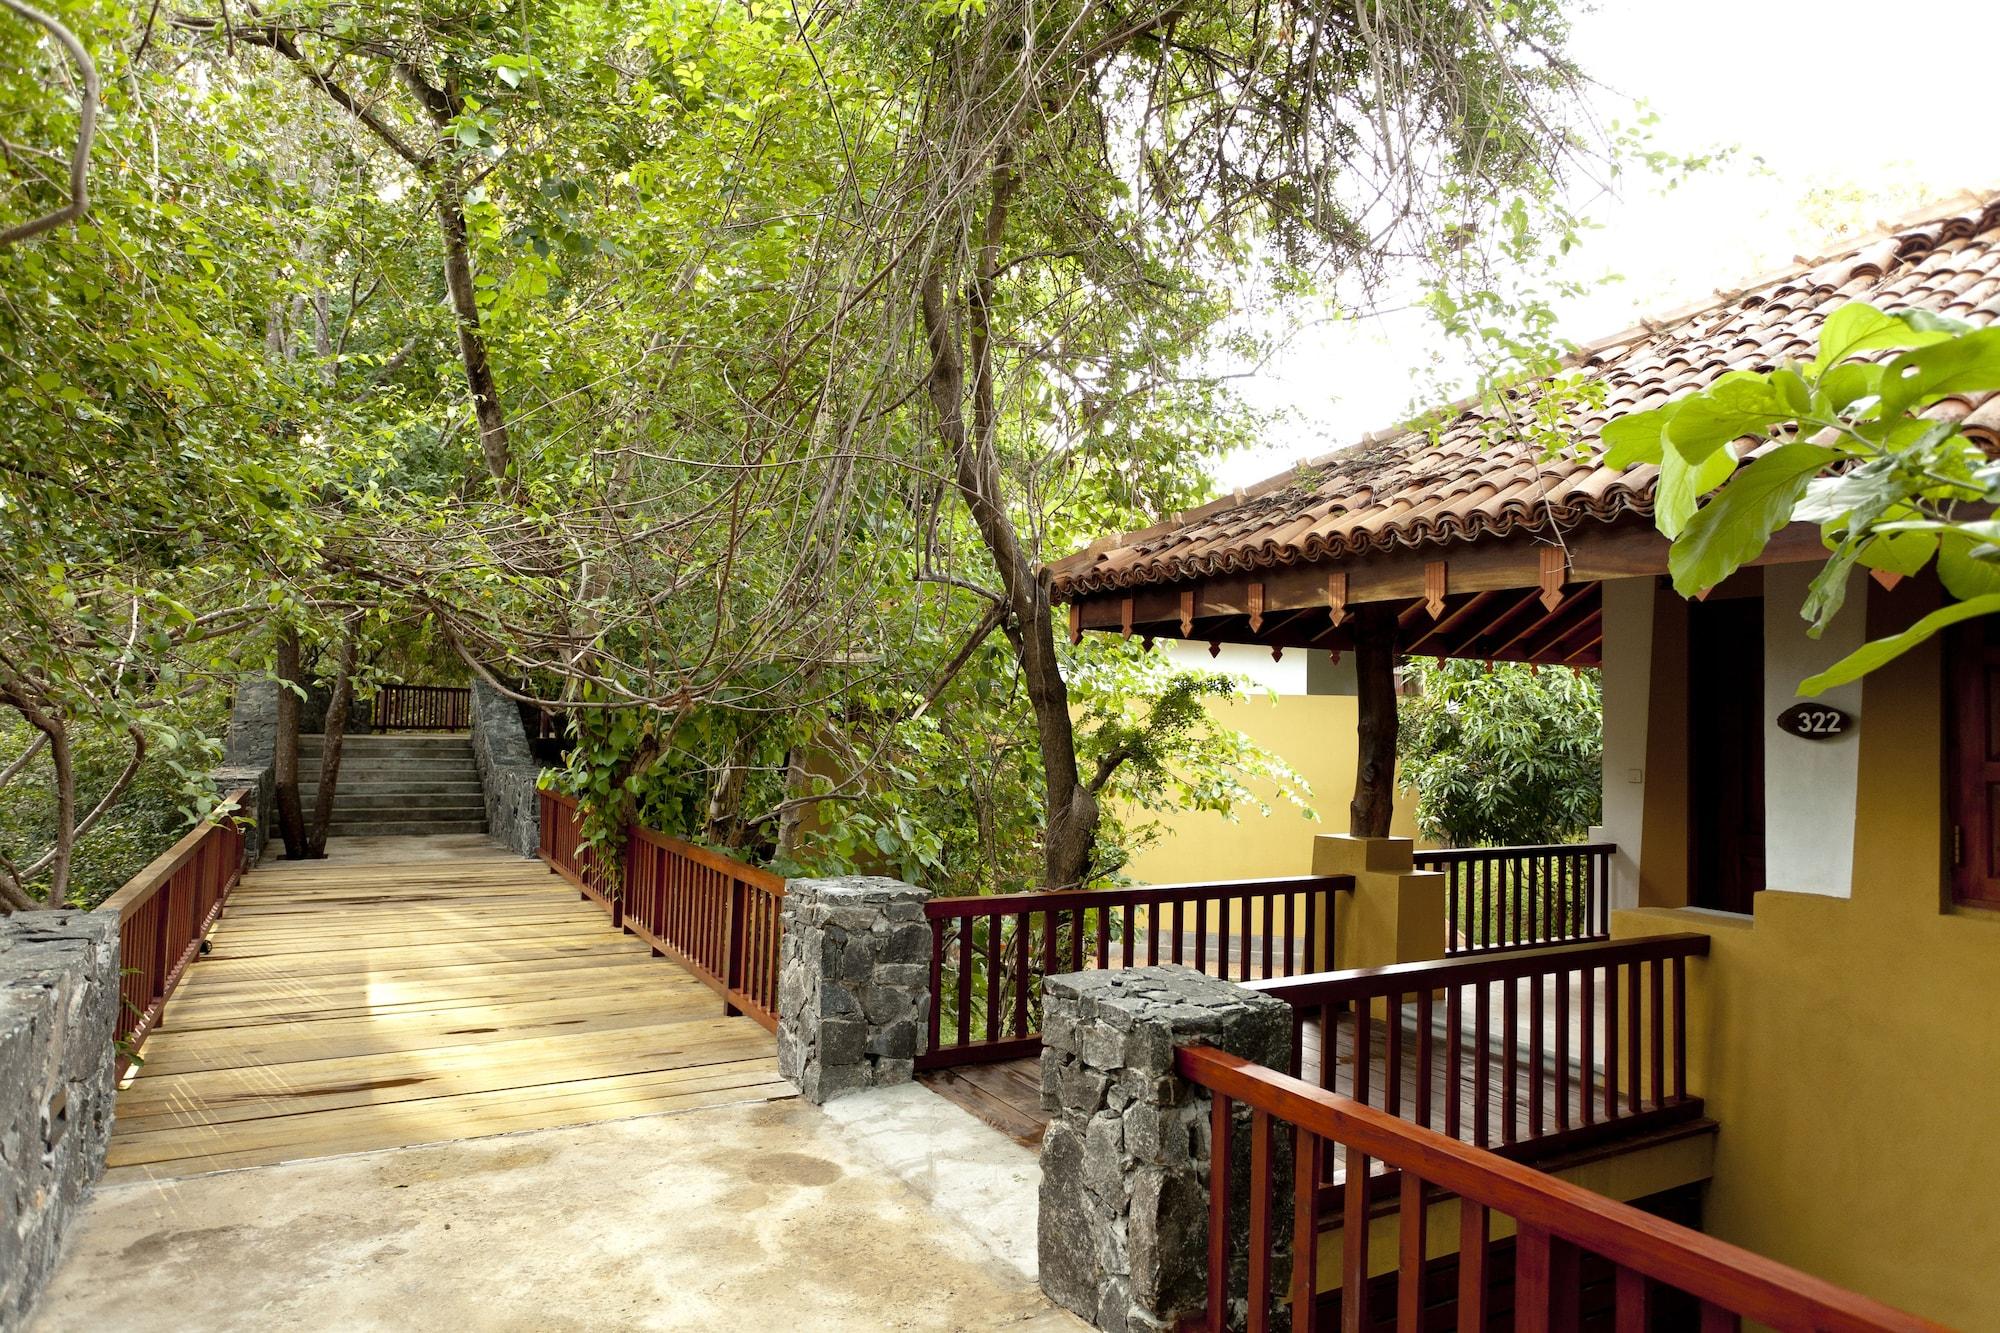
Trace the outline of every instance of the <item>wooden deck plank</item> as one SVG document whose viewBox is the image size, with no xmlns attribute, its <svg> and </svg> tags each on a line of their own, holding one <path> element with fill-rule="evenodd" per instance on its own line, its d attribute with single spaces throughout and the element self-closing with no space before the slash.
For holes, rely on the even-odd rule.
<svg viewBox="0 0 2000 1333">
<path fill-rule="evenodd" d="M 753 1019 L 724 1016 L 721 999 L 683 970 L 612 927 L 604 914 L 540 866 L 497 852 L 407 863 L 278 863 L 247 875 L 214 934 L 214 951 L 190 969 L 119 1098 L 110 1159 L 115 1175 L 190 1173 L 793 1095 L 776 1073 L 774 1041 Z"/>
</svg>

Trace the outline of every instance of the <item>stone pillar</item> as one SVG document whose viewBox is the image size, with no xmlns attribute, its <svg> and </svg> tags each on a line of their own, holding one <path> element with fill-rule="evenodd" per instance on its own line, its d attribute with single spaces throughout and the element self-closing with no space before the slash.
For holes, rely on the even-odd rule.
<svg viewBox="0 0 2000 1333">
<path fill-rule="evenodd" d="M 1283 1002 L 1178 965 L 1051 976 L 1044 983 L 1042 1103 L 1054 1113 L 1042 1143 L 1039 1236 L 1040 1284 L 1051 1299 L 1105 1330 L 1170 1330 L 1205 1309 L 1210 1164 L 1210 1097 L 1173 1072 L 1174 1050 L 1185 1043 L 1213 1046 L 1283 1071 L 1289 1065 L 1291 1009 Z M 1229 1168 L 1233 1290 L 1247 1281 L 1248 1112 L 1239 1108 Z M 1274 1187 L 1279 1200 L 1290 1198 L 1290 1135 L 1274 1135 Z M 1289 1279 L 1288 1254 L 1272 1264 L 1276 1290 Z"/>
<path fill-rule="evenodd" d="M 471 684 L 470 729 L 476 767 L 480 778 L 489 832 L 517 855 L 535 857 L 540 849 L 538 781 L 542 770 L 529 745 L 519 705 L 476 677 Z"/>
<path fill-rule="evenodd" d="M 115 1050 L 113 1043 L 118 1005 L 118 920 L 115 914 L 61 910 L 27 912 L 0 918 L 0 1329 L 25 1327 L 32 1304 L 56 1268 L 65 1231 L 77 1221 L 91 1186 L 103 1169 L 112 1119 Z"/>
<path fill-rule="evenodd" d="M 823 1103 L 846 1092 L 907 1082 L 913 1077 L 914 1061 L 926 1048 L 930 1002 L 929 965 L 932 934 L 923 912 L 928 890 L 883 876 L 789 880 L 784 897 L 780 954 L 778 1068 L 810 1102 Z"/>
<path fill-rule="evenodd" d="M 1445 877 L 1442 872 L 1413 870 L 1413 842 L 1407 838 L 1366 838 L 1347 835 L 1321 835 L 1315 838 L 1313 872 L 1318 875 L 1348 874 L 1355 877 L 1354 891 L 1336 895 L 1333 969 L 1347 969 L 1435 959 L 1446 956 Z"/>
<path fill-rule="evenodd" d="M 223 766 L 211 772 L 211 779 L 219 796 L 244 787 L 251 792 L 244 811 L 251 821 L 245 825 L 245 857 L 247 865 L 256 865 L 276 829 L 274 764 L 278 683 L 266 673 L 246 674 L 237 681 L 225 737 Z"/>
</svg>

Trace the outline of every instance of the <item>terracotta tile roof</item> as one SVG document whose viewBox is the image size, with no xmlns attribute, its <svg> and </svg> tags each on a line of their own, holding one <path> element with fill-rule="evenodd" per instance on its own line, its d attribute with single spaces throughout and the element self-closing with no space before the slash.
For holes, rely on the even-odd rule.
<svg viewBox="0 0 2000 1333">
<path fill-rule="evenodd" d="M 2000 196 L 1965 196 L 1949 214 L 1913 223 L 1788 273 L 1582 347 L 1569 359 L 1605 386 L 1603 405 L 1571 416 L 1577 455 L 1546 458 L 1529 442 L 1495 438 L 1494 415 L 1477 404 L 1461 405 L 1436 438 L 1405 427 L 1387 431 L 1154 527 L 1095 543 L 1049 567 L 1057 600 L 1095 592 L 1350 557 L 1367 551 L 1422 547 L 1650 514 L 1657 469 L 1647 464 L 1619 472 L 1596 464 L 1598 432 L 1608 419 L 1655 406 L 1733 369 L 1772 369 L 1785 358 L 1809 358 L 1826 315 L 1846 302 L 1863 299 L 1886 309 L 1925 308 L 1979 324 L 2000 321 Z M 1941 402 L 1934 414 L 1962 416 L 1988 449 L 2000 449 L 2000 394 Z M 1524 404 L 1543 388 L 1539 383 L 1514 391 Z"/>
</svg>

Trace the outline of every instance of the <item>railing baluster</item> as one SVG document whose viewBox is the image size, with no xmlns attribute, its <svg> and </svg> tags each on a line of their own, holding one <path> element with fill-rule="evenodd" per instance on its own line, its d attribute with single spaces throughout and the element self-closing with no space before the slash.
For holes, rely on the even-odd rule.
<svg viewBox="0 0 2000 1333">
<path fill-rule="evenodd" d="M 1385 1010 L 1386 1046 L 1383 1076 L 1384 1107 L 1392 1114 L 1400 1114 L 1402 1071 L 1402 1030 L 1403 996 L 1399 993 L 1387 997 Z"/>
<path fill-rule="evenodd" d="M 1529 1137 L 1538 1136 L 1542 1133 L 1545 1096 L 1544 1058 L 1546 1043 L 1544 1029 L 1544 982 L 1541 976 L 1526 979 L 1529 995 L 1529 1047 L 1527 1064 L 1529 1115 Z"/>
<path fill-rule="evenodd" d="M 1294 1212 L 1290 1306 L 1292 1333 L 1313 1333 L 1317 1326 L 1318 1213 L 1317 1206 L 1322 1166 L 1322 1139 L 1300 1126 L 1295 1133 L 1294 1171 Z"/>
<path fill-rule="evenodd" d="M 1571 1122 L 1569 1098 L 1571 1037 L 1570 1024 L 1570 972 L 1563 970 L 1555 973 L 1555 1050 L 1554 1054 L 1555 1080 L 1554 1098 L 1558 1131 L 1567 1131 Z"/>
<path fill-rule="evenodd" d="M 1433 995 L 1430 988 L 1424 987 L 1417 991 L 1415 1098 L 1416 1123 L 1432 1127 L 1433 1060 L 1435 1051 L 1433 1011 Z"/>
<path fill-rule="evenodd" d="M 1369 1157 L 1348 1144 L 1344 1152 L 1345 1169 L 1343 1196 L 1341 1322 L 1342 1333 L 1361 1333 L 1369 1322 L 1368 1300 L 1369 1244 L 1368 1206 L 1370 1163 Z"/>
<path fill-rule="evenodd" d="M 1446 1136 L 1455 1139 L 1461 1135 L 1461 1071 L 1463 1067 L 1462 1050 L 1462 987 L 1454 985 L 1446 990 L 1446 1078 L 1444 1111 Z"/>
<path fill-rule="evenodd" d="M 1664 968 L 1662 960 L 1654 959 L 1647 965 L 1650 1008 L 1650 1040 L 1649 1063 L 1652 1100 L 1655 1106 L 1664 1106 L 1667 1101 L 1665 1089 L 1666 1021 L 1664 998 Z"/>
<path fill-rule="evenodd" d="M 1580 1037 L 1578 1106 L 1580 1124 L 1587 1126 L 1595 1121 L 1593 1100 L 1594 1088 L 1596 967 L 1587 965 L 1580 973 L 1579 1005 L 1580 1011 L 1579 1021 Z"/>
<path fill-rule="evenodd" d="M 1228 1312 L 1229 1186 L 1232 1150 L 1232 1112 L 1230 1099 L 1220 1092 L 1211 1092 L 1209 1239 L 1207 1298 L 1207 1327 L 1210 1333 L 1225 1333 Z"/>
<path fill-rule="evenodd" d="M 1270 1275 L 1272 1174 L 1271 1169 L 1272 1116 L 1265 1109 L 1255 1108 L 1251 1120 L 1251 1159 L 1249 1179 L 1248 1333 L 1266 1333 L 1270 1325 L 1271 1279 Z"/>
<path fill-rule="evenodd" d="M 1003 969 L 1000 954 L 1002 924 L 999 916 L 988 915 L 961 917 L 960 924 L 963 935 L 961 946 L 961 1006 L 969 1012 L 978 992 L 973 964 L 974 951 L 977 946 L 977 925 L 983 919 L 986 927 L 984 962 L 986 974 L 984 1022 L 981 1036 L 987 1040 L 998 1040 L 1003 1034 L 1001 991 Z"/>
<path fill-rule="evenodd" d="M 1397 1319 L 1397 1333 L 1423 1333 L 1424 1275 L 1427 1257 L 1427 1216 L 1423 1198 L 1424 1183 L 1414 1171 L 1404 1167 L 1400 1185 L 1399 1218 L 1399 1273 Z"/>
<path fill-rule="evenodd" d="M 1459 1333 L 1487 1333 L 1489 1296 L 1488 1269 L 1490 1233 L 1490 1217 L 1488 1207 L 1461 1196 L 1457 1311 Z"/>
<path fill-rule="evenodd" d="M 1629 1102 L 1632 1114 L 1637 1114 L 1643 1106 L 1642 1089 L 1642 1076 L 1645 1070 L 1642 1032 L 1641 963 L 1635 962 L 1626 965 L 1626 1038 Z"/>
<path fill-rule="evenodd" d="M 1673 990 L 1674 994 L 1673 1039 L 1674 1047 L 1672 1096 L 1678 1101 L 1687 1097 L 1687 1046 L 1686 1039 L 1687 987 L 1685 958 L 1677 956 L 1673 960 Z"/>
<path fill-rule="evenodd" d="M 1475 987 L 1473 1036 L 1476 1048 L 1474 1060 L 1473 1143 L 1482 1147 L 1490 1145 L 1489 1126 L 1491 1021 L 1490 983 L 1480 982 Z"/>
<path fill-rule="evenodd" d="M 1643 1275 L 1632 1269 L 1619 1266 L 1615 1275 L 1614 1318 L 1614 1333 L 1646 1333 L 1646 1281 Z"/>
<path fill-rule="evenodd" d="M 1029 994 L 1031 979 L 1032 913 L 1023 910 L 1016 917 L 1015 949 L 1016 955 L 1016 974 L 1013 999 L 1014 1013 L 1014 1036 L 1025 1037 L 1029 1029 Z"/>
<path fill-rule="evenodd" d="M 957 1000 L 957 1044 L 964 1047 L 972 1038 L 971 1019 L 973 980 L 974 917 L 960 918 Z M 998 1035 L 996 1028 L 997 1012 L 993 1004 L 991 987 L 996 974 L 992 966 L 992 937 L 997 928 L 997 921 L 989 917 L 989 1003 L 987 1013 L 986 1035 L 990 1038 Z"/>
</svg>

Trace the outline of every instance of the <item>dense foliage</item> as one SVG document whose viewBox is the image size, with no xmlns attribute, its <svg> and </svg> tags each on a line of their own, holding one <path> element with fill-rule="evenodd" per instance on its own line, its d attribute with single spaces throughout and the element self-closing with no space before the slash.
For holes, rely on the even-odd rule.
<svg viewBox="0 0 2000 1333">
<path fill-rule="evenodd" d="M 585 797 L 592 837 L 611 842 L 629 815 L 792 868 L 895 868 L 961 892 L 1114 879 L 1150 809 L 1236 806 L 1245 776 L 1290 777 L 1207 713 L 1221 680 L 1173 673 L 1134 645 L 1062 642 L 1037 570 L 1043 560 L 1206 499 L 1205 464 L 1261 428 L 1211 370 L 1242 292 L 1323 290 L 1360 306 L 1385 274 L 1412 267 L 1464 296 L 1486 269 L 1571 226 L 1551 202 L 1578 151 L 1560 7 L 1409 0 L 1350 12 L 1286 0 L 1215 0 L 1140 17 L 1096 0 L 908 5 L 861 0 L 800 10 L 756 0 L 339 3 L 142 7 L 64 0 L 51 10 L 94 62 L 101 91 L 82 219 L 0 248 L 0 701 L 20 723 L 0 735 L 0 800 L 47 785 L 55 806 L 7 822 L 0 885 L 9 904 L 69 893 L 74 848 L 163 756 L 197 754 L 229 680 L 300 652 L 301 683 L 332 678 L 351 651 L 360 695 L 378 678 L 483 678 L 570 710 L 581 742 L 558 781 Z M 64 206 L 88 89 L 51 31 L 0 20 L 0 230 Z M 177 778 L 177 809 L 208 799 Z"/>
<path fill-rule="evenodd" d="M 1797 687 L 1806 696 L 1858 678 L 1955 623 L 2000 612 L 2000 523 L 1989 517 L 2000 498 L 2000 465 L 1962 431 L 1962 412 L 1928 412 L 1945 399 L 2000 389 L 2000 329 L 1980 329 L 1924 311 L 1886 312 L 1856 301 L 1829 315 L 1814 359 L 1765 372 L 1731 371 L 1704 390 L 1610 423 L 1603 432 L 1613 464 L 1651 462 L 1661 467 L 1656 525 L 1674 541 L 1669 563 L 1677 591 L 1691 597 L 1710 589 L 1761 553 L 1774 533 L 1794 520 L 1819 524 L 1829 553 L 1801 611 L 1815 635 L 1840 611 L 1855 566 L 1903 577 L 1933 566 L 1953 601 L 1897 635 L 1868 644 Z M 1739 454 L 1739 440 L 1775 436 L 1769 447 Z"/>
<path fill-rule="evenodd" d="M 1411 694 L 1401 702 L 1399 781 L 1417 796 L 1416 819 L 1421 835 L 1454 847 L 1543 844 L 1576 840 L 1601 819 L 1602 707 L 1598 673 L 1443 659 L 1414 659 L 1404 672 Z"/>
</svg>

